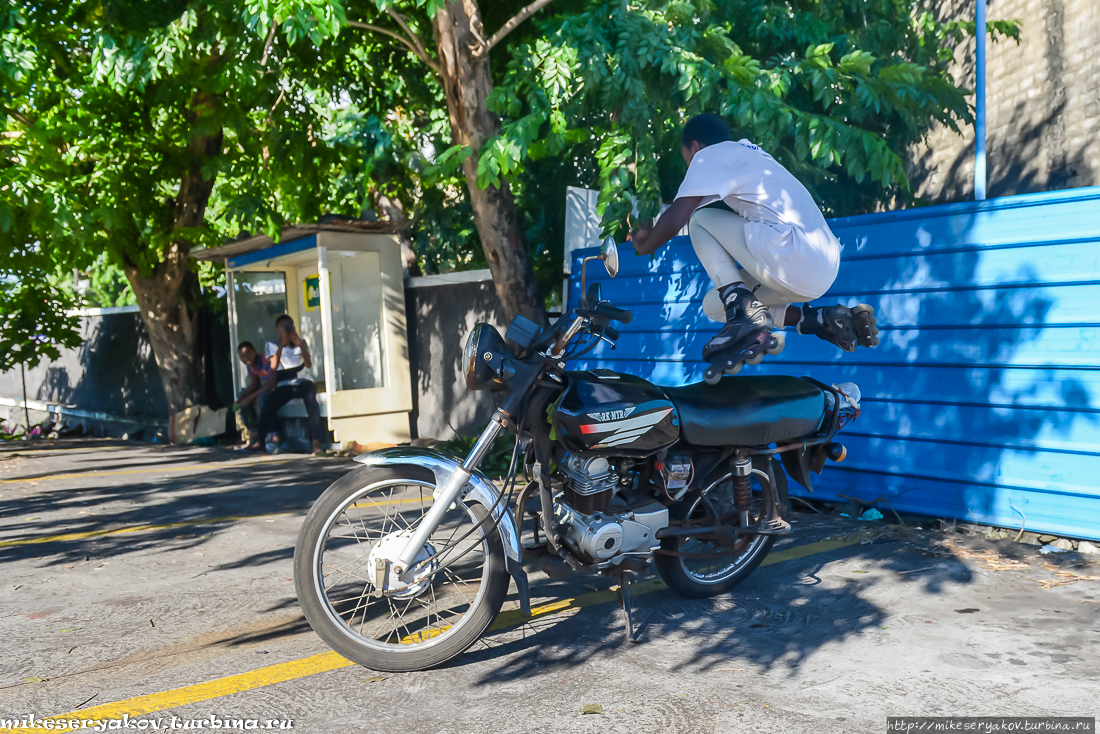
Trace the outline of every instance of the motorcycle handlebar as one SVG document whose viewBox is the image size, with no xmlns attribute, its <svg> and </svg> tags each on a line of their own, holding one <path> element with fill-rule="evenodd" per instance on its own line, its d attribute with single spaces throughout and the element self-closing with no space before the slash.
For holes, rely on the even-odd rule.
<svg viewBox="0 0 1100 734">
<path fill-rule="evenodd" d="M 630 324 L 633 318 L 632 312 L 628 310 L 615 307 L 604 301 L 597 303 L 593 311 L 599 315 L 609 319 L 619 321 L 624 324 Z"/>
</svg>

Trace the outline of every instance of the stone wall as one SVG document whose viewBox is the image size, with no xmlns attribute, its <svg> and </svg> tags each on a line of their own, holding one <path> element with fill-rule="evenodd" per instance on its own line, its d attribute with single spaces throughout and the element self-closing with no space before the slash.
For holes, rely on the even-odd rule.
<svg viewBox="0 0 1100 734">
<path fill-rule="evenodd" d="M 988 44 L 987 117 L 988 197 L 1100 185 L 1100 2 L 1096 0 L 988 0 L 988 19 L 1022 20 L 1021 44 L 1009 41 Z M 962 137 L 941 127 L 932 131 L 927 142 L 911 151 L 910 175 L 915 194 L 930 203 L 945 203 L 973 198 L 974 129 L 966 127 Z M 975 85 L 973 41 L 958 50 L 957 82 L 972 90 Z M 940 17 L 973 19 L 973 1 L 934 0 Z"/>
</svg>

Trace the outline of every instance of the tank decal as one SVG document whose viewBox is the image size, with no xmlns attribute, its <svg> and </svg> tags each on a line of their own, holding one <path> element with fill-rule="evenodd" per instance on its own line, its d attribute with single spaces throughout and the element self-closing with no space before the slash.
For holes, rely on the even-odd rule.
<svg viewBox="0 0 1100 734">
<path fill-rule="evenodd" d="M 581 425 L 580 429 L 583 434 L 611 434 L 602 438 L 599 444 L 592 448 L 609 447 L 629 443 L 645 434 L 672 412 L 672 408 L 664 401 L 655 401 L 630 410 L 630 414 L 637 410 L 656 407 L 657 410 L 639 415 L 635 414 L 626 419 L 605 421 Z M 621 414 L 623 411 L 614 411 Z"/>
</svg>

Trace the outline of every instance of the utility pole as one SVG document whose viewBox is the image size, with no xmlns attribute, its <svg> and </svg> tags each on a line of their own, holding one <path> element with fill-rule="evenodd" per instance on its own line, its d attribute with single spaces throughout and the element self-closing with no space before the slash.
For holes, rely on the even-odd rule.
<svg viewBox="0 0 1100 734">
<path fill-rule="evenodd" d="M 976 0 L 976 26 L 975 30 L 976 52 L 976 95 L 975 144 L 975 161 L 974 180 L 975 200 L 986 200 L 987 172 L 986 141 L 986 27 L 986 0 Z"/>
</svg>

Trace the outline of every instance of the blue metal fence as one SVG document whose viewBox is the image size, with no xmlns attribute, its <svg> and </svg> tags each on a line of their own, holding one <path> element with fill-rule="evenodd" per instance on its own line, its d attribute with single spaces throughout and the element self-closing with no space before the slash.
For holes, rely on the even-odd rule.
<svg viewBox="0 0 1100 734">
<path fill-rule="evenodd" d="M 828 499 L 842 493 L 871 500 L 882 494 L 897 510 L 1013 527 L 1064 535 L 1100 540 L 1100 187 L 1096 187 L 830 220 L 830 225 L 843 245 L 840 275 L 823 301 L 874 304 L 883 340 L 878 348 L 848 354 L 816 338 L 788 332 L 785 352 L 741 374 L 797 374 L 835 383 L 852 380 L 862 389 L 864 414 L 842 434 L 850 456 L 844 464 L 830 464 L 816 485 L 814 496 Z M 629 244 L 622 248 L 620 276 L 610 281 L 599 262 L 589 264 L 589 281 L 599 280 L 609 301 L 635 311 L 615 350 L 603 344 L 573 368 L 606 367 L 639 375 L 663 385 L 700 381 L 705 365 L 699 361 L 701 346 L 719 328 L 701 312 L 701 299 L 710 285 L 687 240 L 681 236 L 652 258 L 634 256 Z M 577 251 L 570 288 L 571 305 L 579 299 L 581 259 L 597 250 Z"/>
</svg>

